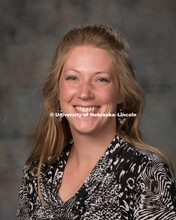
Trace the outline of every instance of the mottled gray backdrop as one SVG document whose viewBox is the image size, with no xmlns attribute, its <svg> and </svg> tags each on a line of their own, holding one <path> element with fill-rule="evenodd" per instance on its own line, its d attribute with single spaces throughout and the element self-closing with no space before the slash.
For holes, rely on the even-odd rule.
<svg viewBox="0 0 176 220">
<path fill-rule="evenodd" d="M 0 217 L 3 220 L 11 220 L 15 219 L 18 192 L 22 173 L 22 169 L 33 144 L 33 136 L 37 121 L 41 112 L 41 89 L 49 70 L 57 42 L 62 35 L 74 26 L 91 23 L 101 23 L 111 25 L 125 35 L 129 42 L 130 46 L 130 52 L 136 72 L 136 76 L 137 80 L 144 90 L 146 98 L 146 105 L 141 126 L 144 136 L 146 142 L 163 150 L 172 160 L 176 169 L 175 153 L 176 119 L 175 82 L 176 84 L 176 36 L 176 1 L 172 0 L 57 0 L 0 0 L 0 83 L 0 108 L 1 112 L 0 135 Z"/>
</svg>

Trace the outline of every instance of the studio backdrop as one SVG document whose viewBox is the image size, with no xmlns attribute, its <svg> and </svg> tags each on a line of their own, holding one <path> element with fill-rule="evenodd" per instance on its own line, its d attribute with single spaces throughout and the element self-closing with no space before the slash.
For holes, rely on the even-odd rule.
<svg viewBox="0 0 176 220">
<path fill-rule="evenodd" d="M 47 77 L 58 41 L 70 28 L 80 25 L 94 23 L 110 25 L 123 34 L 128 41 L 130 46 L 129 50 L 135 71 L 137 81 L 143 89 L 146 99 L 145 108 L 141 124 L 141 128 L 145 142 L 162 150 L 172 161 L 176 170 L 176 143 L 176 103 L 175 99 L 176 89 L 176 57 L 175 53 L 176 43 L 176 1 L 172 0 L 91 0 L 37 0 L 33 1 L 21 0 L 0 0 L 0 52 L 0 116 L 1 120 L 0 127 L 0 214 L 2 220 L 14 220 L 16 214 L 17 200 L 22 174 L 22 170 L 28 156 L 34 144 L 34 132 L 41 113 L 42 105 L 42 86 Z"/>
</svg>

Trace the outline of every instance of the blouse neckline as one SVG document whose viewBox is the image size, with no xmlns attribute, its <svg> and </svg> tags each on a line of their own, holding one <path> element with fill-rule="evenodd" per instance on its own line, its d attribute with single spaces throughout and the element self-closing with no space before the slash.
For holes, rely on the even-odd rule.
<svg viewBox="0 0 176 220">
<path fill-rule="evenodd" d="M 47 195 L 46 200 L 45 199 L 45 197 L 43 197 L 47 204 L 48 203 L 50 204 L 48 205 L 56 208 L 59 205 L 61 209 L 65 210 L 65 209 L 73 206 L 78 202 L 82 202 L 78 200 L 87 196 L 86 192 L 89 188 L 96 189 L 98 186 L 103 180 L 105 175 L 109 172 L 108 170 L 111 165 L 112 164 L 114 159 L 113 154 L 116 150 L 116 156 L 118 156 L 121 150 L 122 143 L 126 143 L 117 135 L 116 135 L 106 150 L 88 176 L 85 181 L 80 188 L 75 194 L 75 195 L 65 202 L 59 197 L 58 192 L 59 187 L 61 183 L 65 167 L 70 154 L 71 148 L 73 144 L 73 142 L 70 143 L 66 146 L 56 162 L 53 166 L 48 169 L 51 170 L 47 173 L 49 174 L 50 172 L 51 177 L 47 183 L 43 181 L 45 178 L 41 178 L 41 191 L 42 195 Z"/>
<path fill-rule="evenodd" d="M 84 189 L 87 188 L 92 187 L 92 183 L 94 182 L 94 187 L 97 187 L 99 183 L 103 180 L 104 176 L 107 172 L 108 167 L 111 165 L 112 160 L 109 160 L 109 156 L 111 152 L 115 150 L 114 147 L 117 146 L 118 142 L 119 142 L 119 137 L 116 135 L 113 139 L 108 147 L 96 164 L 88 176 L 85 181 L 76 193 L 69 199 L 65 202 L 60 198 L 58 191 L 59 187 L 61 183 L 66 164 L 70 154 L 73 143 L 68 145 L 64 150 L 59 159 L 60 163 L 57 169 L 56 170 L 53 182 L 53 185 L 56 185 L 52 188 L 56 190 L 55 191 L 54 194 L 61 206 L 65 208 L 72 205 L 78 200 L 81 194 L 81 197 L 85 196 L 83 194 L 83 192 L 87 191 Z M 63 170 L 61 174 L 60 175 L 58 174 L 59 170 L 59 168 L 61 165 L 63 161 L 62 158 L 63 158 L 65 162 L 63 165 Z M 119 147 L 120 145 L 120 144 L 118 145 Z M 99 172 L 96 171 L 98 170 Z M 98 173 L 99 175 L 96 174 Z"/>
</svg>

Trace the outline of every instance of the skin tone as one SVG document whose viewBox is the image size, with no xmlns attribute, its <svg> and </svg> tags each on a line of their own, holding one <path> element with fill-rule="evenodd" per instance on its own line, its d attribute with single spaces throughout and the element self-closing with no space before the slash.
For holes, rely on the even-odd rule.
<svg viewBox="0 0 176 220">
<path fill-rule="evenodd" d="M 61 108 L 64 113 L 70 114 L 74 114 L 78 113 L 82 115 L 82 117 L 68 117 L 68 119 L 74 142 L 64 172 L 61 185 L 59 189 L 59 194 L 62 200 L 66 201 L 72 197 L 80 188 L 96 164 L 108 147 L 115 135 L 116 131 L 116 117 L 94 117 L 90 116 L 90 113 L 97 113 L 101 114 L 110 113 L 116 113 L 116 108 L 117 104 L 122 102 L 121 98 L 119 95 L 119 83 L 114 71 L 111 58 L 108 52 L 105 50 L 88 45 L 84 46 L 80 46 L 73 49 L 70 53 L 64 65 L 59 82 L 60 93 L 59 98 Z M 88 113 L 87 117 L 83 117 L 83 113 Z"/>
</svg>

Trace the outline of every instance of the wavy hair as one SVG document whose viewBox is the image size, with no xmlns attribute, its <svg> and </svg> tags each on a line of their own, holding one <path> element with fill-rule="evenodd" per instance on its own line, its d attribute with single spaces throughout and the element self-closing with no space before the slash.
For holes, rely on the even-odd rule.
<svg viewBox="0 0 176 220">
<path fill-rule="evenodd" d="M 122 125 L 117 121 L 116 125 L 117 127 L 117 132 L 120 137 L 139 148 L 148 149 L 157 153 L 169 164 L 172 170 L 173 170 L 171 162 L 162 152 L 155 148 L 144 143 L 142 137 L 139 127 L 140 120 L 144 104 L 144 99 L 142 90 L 136 81 L 134 71 L 127 52 L 128 48 L 128 45 L 125 39 L 116 31 L 112 27 L 104 25 L 85 25 L 87 26 L 76 27 L 69 31 L 60 41 L 58 45 L 49 76 L 43 88 L 44 110 L 43 114 L 41 117 L 37 130 L 36 144 L 32 152 L 27 161 L 27 163 L 33 170 L 35 162 L 33 161 L 37 161 L 37 165 L 35 165 L 36 173 L 38 180 L 38 192 L 42 202 L 45 203 L 41 194 L 39 180 L 42 164 L 48 162 L 48 160 L 50 165 L 56 161 L 71 137 L 71 133 L 67 119 L 64 117 L 61 123 L 56 117 L 50 117 L 50 113 L 56 111 L 58 105 L 59 89 L 59 81 L 63 66 L 71 50 L 79 46 L 90 45 L 94 47 L 104 49 L 109 52 L 112 59 L 117 77 L 119 81 L 119 91 L 123 101 L 122 105 L 124 113 L 135 113 L 137 117 L 129 117 Z M 120 105 L 117 106 L 117 111 L 119 111 Z"/>
</svg>

